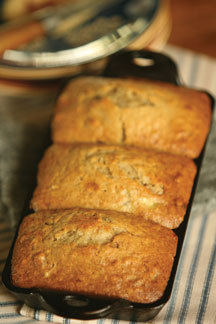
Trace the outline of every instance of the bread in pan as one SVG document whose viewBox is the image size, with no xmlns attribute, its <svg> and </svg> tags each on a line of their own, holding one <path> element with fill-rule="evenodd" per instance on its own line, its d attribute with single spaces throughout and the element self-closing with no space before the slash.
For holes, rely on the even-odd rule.
<svg viewBox="0 0 216 324">
<path fill-rule="evenodd" d="M 135 216 L 140 215 L 170 228 L 177 228 L 182 221 L 184 217 L 191 192 L 196 169 L 194 162 L 186 157 L 180 157 L 175 155 L 148 150 L 140 150 L 136 148 L 121 146 L 84 144 L 70 145 L 54 144 L 48 148 L 39 165 L 37 180 L 37 186 L 34 192 L 31 202 L 31 207 L 36 211 L 50 209 L 61 209 L 77 207 L 111 210 L 131 213 Z"/>
<path fill-rule="evenodd" d="M 191 158 L 196 158 L 200 153 L 202 149 L 209 129 L 211 114 L 209 97 L 204 93 L 162 82 L 150 81 L 142 79 L 119 79 L 99 77 L 79 77 L 71 81 L 64 90 L 57 103 L 54 114 L 52 124 L 52 138 L 55 143 L 63 143 L 86 142 L 126 145 L 131 145 L 159 150 L 187 156 Z"/>
<path fill-rule="evenodd" d="M 162 296 L 167 285 L 176 251 L 177 238 L 173 231 L 152 222 L 141 219 L 137 221 L 129 215 L 112 211 L 85 210 L 76 208 L 71 210 L 43 211 L 25 217 L 21 225 L 12 256 L 12 281 L 15 286 L 26 288 L 37 288 L 102 297 L 121 298 L 135 302 L 144 303 L 154 302 Z"/>
</svg>

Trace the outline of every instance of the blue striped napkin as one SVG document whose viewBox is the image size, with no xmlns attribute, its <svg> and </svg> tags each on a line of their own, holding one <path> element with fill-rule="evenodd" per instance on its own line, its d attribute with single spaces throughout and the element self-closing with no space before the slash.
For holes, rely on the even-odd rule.
<svg viewBox="0 0 216 324">
<path fill-rule="evenodd" d="M 208 144 L 197 190 L 179 265 L 173 290 L 170 300 L 164 307 L 154 320 L 148 322 L 152 324 L 185 324 L 197 323 L 212 324 L 216 323 L 216 215 L 216 127 L 214 122 Z M 187 86 L 207 90 L 214 95 L 216 94 L 216 60 L 208 57 L 175 47 L 167 46 L 164 51 L 176 60 L 179 67 L 181 77 Z M 31 324 L 39 322 L 43 323 L 54 322 L 68 324 L 83 324 L 84 321 L 69 319 L 60 317 L 42 310 L 35 310 L 28 307 L 20 302 L 0 284 L 0 324 L 7 324 L 27 323 Z M 11 242 L 14 233 L 4 221 L 4 212 L 0 211 L 0 271 L 2 271 L 3 267 Z M 86 321 L 86 323 L 101 324 L 121 324 L 121 321 L 106 319 Z M 0 177 L 1 182 L 3 174 Z"/>
</svg>

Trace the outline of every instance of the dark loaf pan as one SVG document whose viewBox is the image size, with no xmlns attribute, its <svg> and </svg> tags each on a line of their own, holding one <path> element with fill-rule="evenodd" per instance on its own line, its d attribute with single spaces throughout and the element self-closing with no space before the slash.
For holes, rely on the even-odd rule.
<svg viewBox="0 0 216 324">
<path fill-rule="evenodd" d="M 46 310 L 64 317 L 84 320 L 87 319 L 109 318 L 132 321 L 147 321 L 154 318 L 168 301 L 171 295 L 172 290 L 178 265 L 192 205 L 206 144 L 205 145 L 200 155 L 195 161 L 197 167 L 197 171 L 190 199 L 185 216 L 184 220 L 180 226 L 175 231 L 178 237 L 178 241 L 177 252 L 170 277 L 165 291 L 162 297 L 154 303 L 144 304 L 135 303 L 124 300 L 117 300 L 90 298 L 86 296 L 45 291 L 38 289 L 27 289 L 15 287 L 11 281 L 11 259 L 14 245 L 18 232 L 19 224 L 5 266 L 2 277 L 4 285 L 14 294 L 28 305 L 34 308 Z M 130 52 L 123 52 L 110 57 L 103 75 L 109 77 L 125 77 L 129 76 L 138 77 L 144 77 L 153 80 L 163 81 L 178 85 L 182 85 L 180 81 L 176 65 L 169 57 L 162 54 L 146 51 L 134 51 Z M 27 206 L 22 213 L 20 223 L 24 217 L 33 211 L 28 208 L 32 193 L 32 191 L 27 202 Z M 148 64 L 145 66 L 141 66 L 135 63 L 137 59 L 145 59 L 142 61 Z M 211 100 L 211 106 L 213 112 L 214 102 L 213 97 L 207 93 Z"/>
</svg>

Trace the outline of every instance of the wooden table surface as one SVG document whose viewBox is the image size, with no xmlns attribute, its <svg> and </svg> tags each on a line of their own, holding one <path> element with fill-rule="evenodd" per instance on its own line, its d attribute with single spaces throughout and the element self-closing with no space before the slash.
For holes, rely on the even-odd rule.
<svg viewBox="0 0 216 324">
<path fill-rule="evenodd" d="M 171 13 L 172 17 L 172 31 L 169 39 L 169 43 L 175 45 L 193 50 L 216 58 L 216 0 L 170 0 Z"/>
</svg>

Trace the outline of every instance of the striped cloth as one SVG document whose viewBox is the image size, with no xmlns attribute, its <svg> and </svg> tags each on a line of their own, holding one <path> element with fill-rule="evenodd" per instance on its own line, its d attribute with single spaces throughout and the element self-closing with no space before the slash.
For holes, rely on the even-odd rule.
<svg viewBox="0 0 216 324">
<path fill-rule="evenodd" d="M 214 124 L 213 126 L 206 152 L 202 170 L 184 244 L 173 290 L 170 300 L 164 307 L 154 320 L 148 322 L 152 324 L 184 324 L 199 323 L 212 324 L 216 323 L 216 273 L 215 269 L 216 263 L 216 174 L 216 129 Z M 167 46 L 164 51 L 175 59 L 179 66 L 180 74 L 186 85 L 207 90 L 213 94 L 216 94 L 216 60 L 211 58 L 178 48 Z M 68 324 L 77 323 L 82 324 L 85 322 L 60 317 L 41 310 L 33 310 L 20 302 L 0 284 L 0 323 L 5 324 L 26 323 L 30 324 L 37 323 L 38 319 L 42 323 L 54 322 Z M 4 221 L 5 210 L 0 212 L 0 271 L 2 271 L 4 264 L 13 235 L 13 231 L 10 228 Z M 121 321 L 106 319 L 84 321 L 94 324 L 122 324 Z"/>
</svg>

